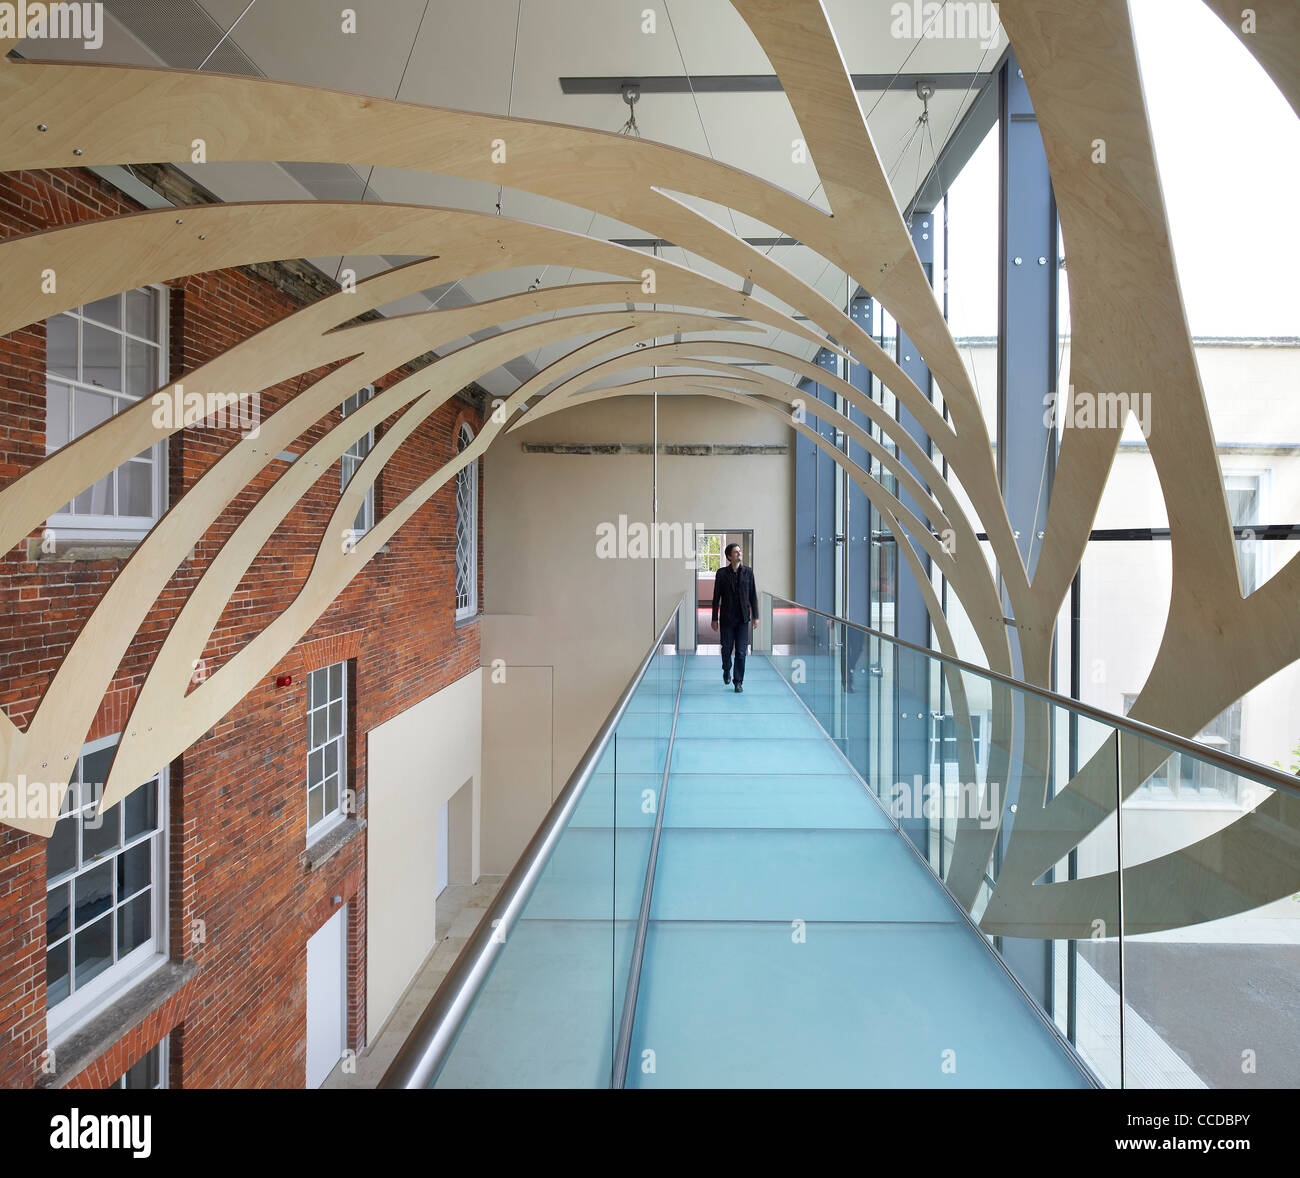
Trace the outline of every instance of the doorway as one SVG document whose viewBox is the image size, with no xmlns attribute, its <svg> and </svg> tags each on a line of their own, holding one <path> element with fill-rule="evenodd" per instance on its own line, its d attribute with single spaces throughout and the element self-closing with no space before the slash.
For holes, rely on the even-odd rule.
<svg viewBox="0 0 1300 1178">
<path fill-rule="evenodd" d="M 473 883 L 473 777 L 464 783 L 439 809 L 434 834 L 435 901 L 450 885 L 464 885 Z"/>
<path fill-rule="evenodd" d="M 720 653 L 720 645 L 717 634 L 712 631 L 711 624 L 712 603 L 715 577 L 718 570 L 726 562 L 724 553 L 730 544 L 736 543 L 741 545 L 741 562 L 753 568 L 753 531 L 745 529 L 696 529 L 696 557 L 694 573 L 696 626 L 695 643 L 697 652 Z"/>
<path fill-rule="evenodd" d="M 449 802 L 443 804 L 439 812 L 437 823 L 435 855 L 435 899 L 445 890 L 450 880 L 449 861 L 450 855 Z"/>
<path fill-rule="evenodd" d="M 343 1055 L 346 1045 L 346 967 L 347 907 L 346 903 L 308 940 L 307 947 L 306 1087 L 319 1088 Z"/>
</svg>

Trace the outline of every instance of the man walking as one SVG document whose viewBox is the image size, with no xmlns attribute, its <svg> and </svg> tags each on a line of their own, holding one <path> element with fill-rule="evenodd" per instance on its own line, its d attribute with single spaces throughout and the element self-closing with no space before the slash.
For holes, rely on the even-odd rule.
<svg viewBox="0 0 1300 1178">
<path fill-rule="evenodd" d="M 746 657 L 751 627 L 756 630 L 758 626 L 758 604 L 753 570 L 742 565 L 739 544 L 731 543 L 724 551 L 729 564 L 719 569 L 715 577 L 711 624 L 712 630 L 718 633 L 721 622 L 721 647 L 724 684 L 731 683 L 733 650 L 735 659 L 734 692 L 742 692 Z"/>
</svg>

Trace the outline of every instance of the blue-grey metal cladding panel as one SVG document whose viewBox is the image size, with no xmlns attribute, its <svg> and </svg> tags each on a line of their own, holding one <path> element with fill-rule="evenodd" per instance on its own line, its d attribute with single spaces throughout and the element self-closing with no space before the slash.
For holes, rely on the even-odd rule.
<svg viewBox="0 0 1300 1178">
<path fill-rule="evenodd" d="M 794 431 L 795 461 L 795 497 L 793 549 L 795 569 L 795 599 L 800 602 L 813 602 L 815 591 L 814 539 L 816 530 L 816 445 L 798 431 Z M 815 383 L 805 379 L 798 385 L 804 396 L 810 399 L 816 397 Z"/>
<path fill-rule="evenodd" d="M 916 774 L 925 782 L 929 767 L 930 705 L 929 660 L 901 657 L 896 668 L 898 764 L 902 780 L 910 782 Z M 928 647 L 930 639 L 929 618 L 918 582 L 909 562 L 899 557 L 895 632 L 901 639 Z M 899 325 L 897 363 L 921 391 L 931 398 L 931 376 L 927 363 Z M 913 244 L 928 277 L 934 272 L 935 217 L 929 213 L 916 213 L 910 229 Z M 898 418 L 905 431 L 928 453 L 931 441 L 915 417 L 899 403 Z M 904 832 L 924 851 L 930 824 L 918 816 L 903 821 Z M 930 526 L 920 504 L 899 485 L 899 499 L 921 521 L 921 526 Z M 904 466 L 926 486 L 929 482 L 905 456 L 900 456 Z M 921 560 L 928 574 L 929 558 L 922 553 Z"/>
<path fill-rule="evenodd" d="M 835 482 L 840 472 L 833 458 L 823 449 L 819 448 L 817 458 L 816 516 L 815 531 L 815 584 L 811 605 L 830 614 L 835 612 L 835 538 L 837 531 L 835 504 Z M 819 418 L 809 422 L 833 448 L 835 441 L 834 425 Z M 837 371 L 838 359 L 834 353 L 824 352 L 818 357 L 817 365 L 833 373 Z M 815 386 L 817 399 L 834 407 L 835 399 L 833 391 L 820 383 Z"/>
<path fill-rule="evenodd" d="M 870 541 L 872 524 L 870 502 L 857 484 L 850 481 L 848 489 L 848 527 L 846 539 L 846 559 L 848 563 L 848 588 L 846 616 L 851 620 L 865 625 L 870 623 Z M 874 322 L 874 304 L 871 298 L 859 295 L 850 302 L 850 318 L 866 332 L 872 335 Z M 848 383 L 867 398 L 871 395 L 871 373 L 865 366 L 855 361 L 848 364 Z M 864 446 L 850 438 L 848 445 L 848 457 L 862 470 L 870 472 L 870 457 Z M 870 419 L 860 410 L 849 405 L 847 412 L 848 419 L 867 433 L 871 432 Z"/>
</svg>

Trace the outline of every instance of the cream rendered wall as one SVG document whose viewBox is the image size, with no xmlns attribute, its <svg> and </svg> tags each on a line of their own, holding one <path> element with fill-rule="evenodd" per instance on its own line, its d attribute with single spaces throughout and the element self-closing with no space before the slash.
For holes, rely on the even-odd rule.
<svg viewBox="0 0 1300 1178">
<path fill-rule="evenodd" d="M 482 870 L 485 875 L 507 875 L 553 799 L 552 699 L 551 666 L 492 665 L 490 660 L 483 673 L 484 731 L 482 809 Z"/>
<path fill-rule="evenodd" d="M 555 413 L 498 440 L 485 455 L 485 601 L 481 651 L 486 676 L 494 659 L 504 659 L 506 684 L 484 683 L 484 737 L 492 753 L 484 759 L 485 868 L 496 872 L 512 865 L 554 797 L 562 787 L 652 640 L 651 560 L 597 558 L 597 525 L 651 521 L 652 457 L 638 454 L 596 455 L 524 454 L 521 442 L 651 442 L 651 399 L 626 397 Z M 785 444 L 790 450 L 782 455 L 659 456 L 659 521 L 753 530 L 758 587 L 789 595 L 793 589 L 793 432 L 782 420 L 708 397 L 660 397 L 659 442 Z M 689 550 L 657 560 L 659 619 L 694 582 Z M 542 729 L 551 730 L 550 793 L 542 794 L 536 760 Z M 523 668 L 551 668 L 549 695 L 542 678 Z M 510 667 L 522 669 L 517 681 L 536 688 L 512 686 Z"/>
<path fill-rule="evenodd" d="M 471 830 L 451 833 L 453 840 L 468 836 L 471 879 L 478 878 L 482 728 L 482 671 L 478 668 L 367 733 L 368 794 L 367 803 L 367 893 L 368 915 L 367 974 L 367 1024 L 374 1039 L 412 978 L 435 945 L 436 823 L 440 809 L 467 782 L 472 784 Z"/>
</svg>

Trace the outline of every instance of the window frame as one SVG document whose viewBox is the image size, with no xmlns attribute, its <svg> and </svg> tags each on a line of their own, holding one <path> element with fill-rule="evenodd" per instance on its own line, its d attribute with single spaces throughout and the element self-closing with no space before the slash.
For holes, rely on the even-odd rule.
<svg viewBox="0 0 1300 1178">
<path fill-rule="evenodd" d="M 1256 519 L 1239 522 L 1231 518 L 1231 503 L 1229 499 L 1229 521 L 1234 528 L 1241 526 L 1263 529 L 1271 516 L 1270 487 L 1273 468 L 1265 466 L 1230 466 L 1222 469 L 1221 474 L 1226 500 L 1230 491 L 1243 489 L 1231 486 L 1234 481 L 1250 481 L 1254 483 L 1254 490 L 1257 506 Z M 1265 556 L 1269 551 L 1268 545 L 1256 537 L 1252 553 L 1253 559 L 1254 583 L 1247 592 L 1243 588 L 1243 595 L 1247 596 L 1262 587 L 1272 574 Z M 1247 542 L 1236 538 L 1234 530 L 1234 547 L 1236 554 L 1240 589 L 1241 559 L 1242 555 L 1241 546 Z"/>
<path fill-rule="evenodd" d="M 455 620 L 461 621 L 473 618 L 478 612 L 477 582 L 478 578 L 478 555 L 477 542 L 478 520 L 478 457 L 457 471 L 456 480 L 455 591 L 456 595 Z M 476 434 L 468 422 L 461 422 L 457 429 L 454 441 L 457 455 L 461 453 L 473 443 Z M 461 560 L 462 544 L 462 502 L 468 502 L 470 514 L 465 547 L 466 553 L 464 567 Z M 467 582 L 462 594 L 462 574 Z M 468 437 L 463 446 L 460 441 L 467 432 Z M 469 488 L 462 493 L 467 482 Z M 460 603 L 463 595 L 466 602 Z"/>
<path fill-rule="evenodd" d="M 929 739 L 930 747 L 930 764 L 934 766 L 942 764 L 945 768 L 952 767 L 955 771 L 960 763 L 956 755 L 958 735 L 955 713 L 932 713 Z M 970 712 L 973 755 L 977 768 L 982 772 L 986 759 L 984 738 L 988 716 L 984 711 Z M 945 753 L 950 742 L 953 746 L 954 758 L 941 760 L 941 754 Z M 952 736 L 946 735 L 944 729 L 950 725 L 952 729 Z"/>
<path fill-rule="evenodd" d="M 105 515 L 59 510 L 49 516 L 46 526 L 62 537 L 71 540 L 138 540 L 143 538 L 168 509 L 168 438 L 164 437 L 150 447 L 153 473 L 152 490 L 155 513 L 150 516 Z M 148 284 L 116 295 L 122 300 L 120 325 L 116 327 L 90 319 L 90 324 L 115 334 L 122 340 L 142 342 L 156 349 L 158 361 L 153 389 L 138 398 L 143 401 L 170 382 L 170 288 L 164 284 Z M 119 401 L 126 400 L 125 386 L 126 344 L 121 349 L 122 392 L 105 390 L 83 380 L 52 373 L 50 367 L 47 325 L 45 364 L 46 399 L 45 406 L 46 454 L 58 452 L 49 446 L 50 383 L 66 386 L 70 401 L 78 390 L 115 397 Z M 156 340 L 150 340 L 128 330 L 125 324 L 125 297 L 136 290 L 149 291 L 156 295 Z M 83 372 L 84 330 L 87 321 L 84 304 L 49 316 L 44 323 L 63 316 L 77 322 L 77 347 L 78 371 Z M 124 410 L 120 408 L 106 420 L 111 420 Z M 66 445 L 77 439 L 71 436 Z"/>
<path fill-rule="evenodd" d="M 129 849 L 152 839 L 151 874 L 153 931 L 150 938 L 79 988 L 75 985 L 75 958 L 70 961 L 69 994 L 51 1007 L 46 992 L 46 1030 L 52 1043 L 73 1033 L 107 1006 L 169 960 L 170 875 L 169 870 L 169 767 L 164 766 L 154 779 L 157 792 L 157 827 L 152 833 L 141 836 L 129 843 L 122 841 L 109 863 Z M 56 888 L 72 883 L 69 914 L 75 909 L 75 880 L 89 871 L 81 865 L 82 826 L 77 824 L 77 865 L 73 870 L 46 879 L 47 921 L 49 893 Z M 86 742 L 79 753 L 77 776 L 80 782 L 82 764 L 86 755 L 117 746 L 121 733 Z M 114 871 L 114 899 L 109 913 L 98 918 L 113 921 L 113 947 L 116 954 L 118 898 Z M 80 790 L 80 783 L 71 785 L 63 806 L 86 810 L 89 804 L 73 796 L 73 789 Z M 128 798 L 123 798 L 108 813 L 123 821 Z M 55 943 L 75 936 L 70 918 L 69 931 Z M 46 955 L 52 946 L 45 942 Z"/>
<path fill-rule="evenodd" d="M 349 732 L 349 660 L 344 659 L 307 672 L 306 749 L 304 760 L 304 778 L 306 785 L 306 843 L 310 846 L 339 826 L 348 818 L 347 793 L 349 786 L 348 762 Z M 324 768 L 327 758 L 326 750 L 332 745 L 337 745 L 338 800 L 334 810 L 325 811 L 326 782 L 330 775 Z M 326 741 L 314 746 L 312 736 L 312 714 L 323 711 L 326 715 Z M 339 735 L 334 737 L 328 735 L 329 708 L 336 702 L 341 703 L 341 717 Z M 313 704 L 315 676 L 323 672 L 325 676 L 326 698 L 323 704 Z M 314 824 L 311 819 L 311 792 L 319 787 L 322 794 L 322 815 Z M 312 757 L 317 751 L 321 754 L 322 768 L 319 783 L 312 783 Z M 340 693 L 336 698 L 329 684 L 330 672 L 336 667 L 340 668 Z"/>
<path fill-rule="evenodd" d="M 1142 782 L 1126 804 L 1186 809 L 1247 809 L 1242 797 L 1240 779 L 1234 774 L 1203 761 L 1194 761 L 1183 753 L 1170 749 L 1169 756 L 1158 769 Z M 1211 749 L 1217 748 L 1233 756 L 1241 756 L 1241 734 L 1244 718 L 1244 697 L 1236 700 L 1199 729 L 1193 739 Z M 1135 691 L 1122 693 L 1123 715 L 1128 715 L 1139 694 Z M 1226 734 L 1215 729 L 1228 728 Z"/>
<path fill-rule="evenodd" d="M 715 574 L 720 571 L 722 560 L 722 533 L 700 532 L 697 542 L 697 571 Z"/>
<path fill-rule="evenodd" d="M 344 451 L 340 458 L 340 494 L 344 493 L 357 469 L 373 449 L 376 431 L 372 428 Z M 350 532 L 354 544 L 375 526 L 375 484 L 372 480 L 366 491 L 358 517 L 364 524 L 358 528 L 355 520 Z M 367 385 L 341 403 L 341 414 L 344 419 L 356 412 L 376 395 L 375 385 Z M 364 445 L 364 452 L 357 453 L 357 447 Z"/>
<path fill-rule="evenodd" d="M 167 1033 L 153 1048 L 146 1052 L 109 1086 L 109 1090 L 142 1090 L 134 1088 L 126 1083 L 131 1071 L 156 1051 L 158 1054 L 158 1068 L 159 1082 L 146 1090 L 164 1090 L 169 1088 L 170 1048 L 171 1033 Z"/>
</svg>

